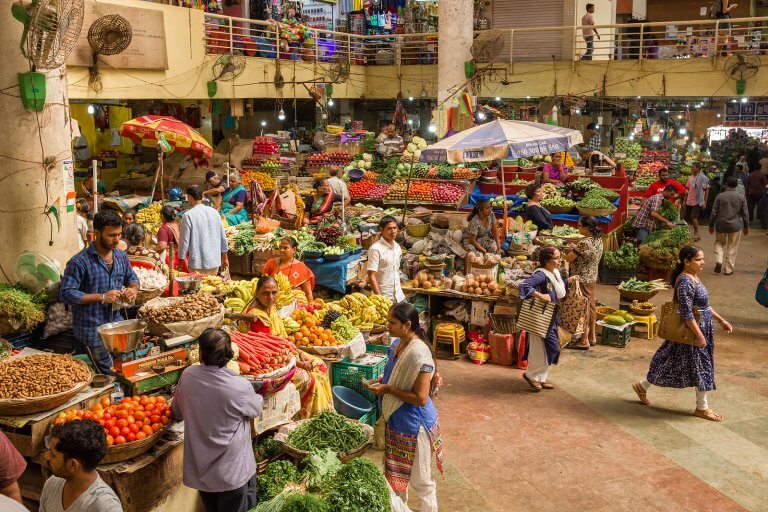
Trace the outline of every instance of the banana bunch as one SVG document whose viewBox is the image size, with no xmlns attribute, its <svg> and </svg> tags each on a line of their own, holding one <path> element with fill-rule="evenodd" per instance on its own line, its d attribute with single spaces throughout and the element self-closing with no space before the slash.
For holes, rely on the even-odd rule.
<svg viewBox="0 0 768 512">
<path fill-rule="evenodd" d="M 307 303 L 308 301 L 306 296 L 303 291 L 293 288 L 287 276 L 285 276 L 282 272 L 278 272 L 274 277 L 278 285 L 279 292 L 276 304 L 276 308 L 281 308 L 297 301 L 301 303 Z"/>
<path fill-rule="evenodd" d="M 221 292 L 228 296 L 224 301 L 225 307 L 230 308 L 236 313 L 243 313 L 245 309 L 254 297 L 258 280 L 255 278 L 251 280 L 228 281 L 221 283 L 219 288 Z"/>
<path fill-rule="evenodd" d="M 138 211 L 135 217 L 135 222 L 139 223 L 148 231 L 152 233 L 157 233 L 158 230 L 162 223 L 160 212 L 163 205 L 161 202 L 153 202 L 148 206 Z"/>
<path fill-rule="evenodd" d="M 223 283 L 223 279 L 219 276 L 203 276 L 202 282 L 201 291 L 208 293 L 214 293 L 219 292 L 221 288 Z"/>
<path fill-rule="evenodd" d="M 301 326 L 297 321 L 290 317 L 283 319 L 283 323 L 286 330 L 287 334 L 291 335 L 300 330 Z"/>
<path fill-rule="evenodd" d="M 391 306 L 391 302 L 385 297 L 378 295 L 367 296 L 359 292 L 347 295 L 338 301 L 327 304 L 327 308 L 344 314 L 348 317 L 351 323 L 362 330 L 370 330 L 374 324 L 378 324 L 382 325 L 386 324 L 388 312 Z"/>
</svg>

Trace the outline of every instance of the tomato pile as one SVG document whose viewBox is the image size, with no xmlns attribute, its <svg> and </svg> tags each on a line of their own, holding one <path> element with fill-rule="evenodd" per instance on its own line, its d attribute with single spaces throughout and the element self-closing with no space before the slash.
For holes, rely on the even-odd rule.
<svg viewBox="0 0 768 512">
<path fill-rule="evenodd" d="M 378 184 L 371 180 L 363 179 L 348 186 L 349 193 L 351 198 L 378 199 L 383 199 L 390 187 L 388 184 Z"/>
<path fill-rule="evenodd" d="M 668 166 L 670 161 L 670 152 L 667 150 L 649 150 L 644 148 L 640 156 L 640 163 L 646 163 L 657 162 L 663 164 L 663 166 Z"/>
<path fill-rule="evenodd" d="M 86 410 L 78 410 L 70 409 L 60 412 L 54 421 L 54 425 L 82 419 L 91 419 L 97 422 L 104 428 L 108 446 L 123 444 L 142 440 L 154 434 L 171 421 L 171 408 L 163 396 L 152 396 L 139 395 L 123 398 L 119 404 L 112 404 L 109 397 L 103 397 L 100 402 Z"/>
</svg>

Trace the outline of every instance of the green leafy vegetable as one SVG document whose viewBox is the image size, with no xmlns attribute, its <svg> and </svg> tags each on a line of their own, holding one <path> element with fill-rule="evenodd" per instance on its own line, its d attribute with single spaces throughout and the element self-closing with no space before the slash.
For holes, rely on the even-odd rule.
<svg viewBox="0 0 768 512">
<path fill-rule="evenodd" d="M 45 304 L 41 297 L 37 297 L 30 294 L 22 287 L 13 285 L 0 284 L 0 320 L 5 320 L 13 324 L 18 324 L 21 330 L 30 330 L 45 320 Z"/>
<path fill-rule="evenodd" d="M 285 499 L 284 504 L 280 510 L 280 512 L 328 512 L 331 510 L 327 502 L 317 495 L 306 493 L 296 493 L 294 494 L 289 494 Z"/>
<path fill-rule="evenodd" d="M 613 204 L 602 196 L 592 195 L 587 195 L 576 205 L 580 208 L 592 209 L 597 210 L 612 210 L 615 208 Z"/>
<path fill-rule="evenodd" d="M 604 255 L 604 259 L 606 267 L 611 269 L 636 270 L 639 263 L 639 255 L 633 243 L 625 243 L 616 251 L 606 251 Z"/>
<path fill-rule="evenodd" d="M 258 462 L 271 459 L 278 455 L 281 451 L 281 443 L 273 438 L 266 438 L 254 445 L 254 452 L 255 460 Z"/>
<path fill-rule="evenodd" d="M 259 499 L 267 501 L 270 500 L 282 492 L 286 484 L 293 482 L 298 482 L 300 479 L 300 474 L 291 461 L 276 461 L 268 464 L 264 473 L 258 480 L 258 491 Z"/>
<path fill-rule="evenodd" d="M 386 512 L 390 510 L 389 495 L 387 483 L 383 475 L 373 463 L 367 459 L 361 458 L 356 458 L 346 464 L 339 470 L 329 486 L 326 498 L 330 506 L 331 510 L 349 512 Z"/>
<path fill-rule="evenodd" d="M 333 450 L 325 449 L 326 450 L 312 452 L 309 456 L 304 459 L 305 467 L 302 477 L 306 479 L 307 488 L 312 491 L 320 491 L 326 487 L 341 468 L 342 464 Z"/>
</svg>

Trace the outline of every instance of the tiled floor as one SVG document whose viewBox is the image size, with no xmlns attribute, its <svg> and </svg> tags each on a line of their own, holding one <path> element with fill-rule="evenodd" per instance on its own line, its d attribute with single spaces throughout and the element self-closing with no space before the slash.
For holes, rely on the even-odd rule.
<svg viewBox="0 0 768 512">
<path fill-rule="evenodd" d="M 519 370 L 491 365 L 476 366 L 463 359 L 437 363 L 446 383 L 438 403 L 445 446 L 446 474 L 438 479 L 440 508 L 447 512 L 531 510 L 536 511 L 722 511 L 741 510 L 768 511 L 768 329 L 768 311 L 753 300 L 755 287 L 764 271 L 768 254 L 768 238 L 757 230 L 744 239 L 735 274 L 731 276 L 713 275 L 712 238 L 706 235 L 701 245 L 710 260 L 703 279 L 711 294 L 713 307 L 733 323 L 736 332 L 728 337 L 718 330 L 716 344 L 716 371 L 717 391 L 710 394 L 710 406 L 727 418 L 722 424 L 694 418 L 695 398 L 694 389 L 651 389 L 652 406 L 641 406 L 629 385 L 645 376 L 650 358 L 660 342 L 633 338 L 626 350 L 600 346 L 588 352 L 566 350 L 550 376 L 558 389 L 531 394 Z M 614 287 L 599 287 L 599 299 L 613 306 L 619 299 Z M 660 303 L 666 300 L 666 294 L 653 300 Z"/>
</svg>

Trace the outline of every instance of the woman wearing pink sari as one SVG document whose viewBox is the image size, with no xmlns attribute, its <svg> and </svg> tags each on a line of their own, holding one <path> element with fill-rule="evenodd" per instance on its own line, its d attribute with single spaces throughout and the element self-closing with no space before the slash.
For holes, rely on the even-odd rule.
<svg viewBox="0 0 768 512">
<path fill-rule="evenodd" d="M 543 170 L 543 183 L 551 183 L 557 186 L 564 186 L 568 179 L 567 167 L 562 162 L 562 153 L 553 153 L 551 156 L 551 163 L 545 163 Z"/>
</svg>

